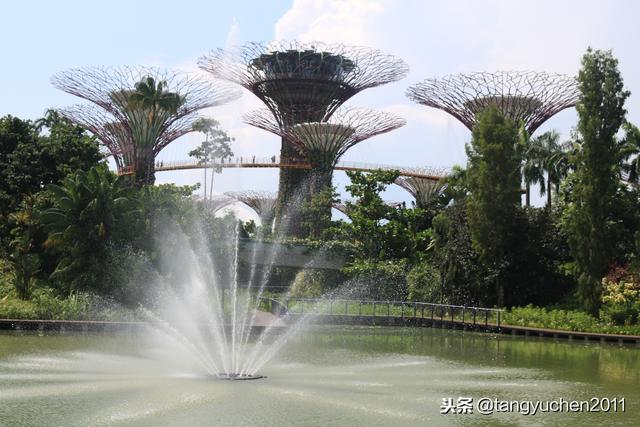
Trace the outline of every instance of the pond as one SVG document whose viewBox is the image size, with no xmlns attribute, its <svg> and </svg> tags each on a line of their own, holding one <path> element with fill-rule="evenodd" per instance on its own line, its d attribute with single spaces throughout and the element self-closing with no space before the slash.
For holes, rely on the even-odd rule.
<svg viewBox="0 0 640 427">
<path fill-rule="evenodd" d="M 640 396 L 640 348 L 629 346 L 592 344 L 425 328 L 313 327 L 291 340 L 261 372 L 267 378 L 249 381 L 226 381 L 210 379 L 196 366 L 145 340 L 143 334 L 53 334 L 9 332 L 0 333 L 0 426 L 344 426 L 555 425 L 572 426 L 637 425 Z M 473 398 L 475 404 L 483 397 L 507 401 L 587 400 L 594 398 L 624 399 L 624 413 L 619 402 L 617 412 L 601 413 L 539 413 L 532 415 L 504 412 L 482 416 L 474 405 L 472 414 L 441 414 L 443 399 L 450 398 L 457 410 L 468 408 L 459 398 Z"/>
</svg>

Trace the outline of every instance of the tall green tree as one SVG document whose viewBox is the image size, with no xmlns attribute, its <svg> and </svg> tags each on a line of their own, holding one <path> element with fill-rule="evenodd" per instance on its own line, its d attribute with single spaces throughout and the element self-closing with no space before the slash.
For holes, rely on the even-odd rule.
<svg viewBox="0 0 640 427">
<path fill-rule="evenodd" d="M 0 241 L 4 240 L 5 246 L 8 242 L 10 226 L 9 215 L 18 209 L 22 201 L 28 196 L 43 190 L 46 185 L 59 183 L 64 177 L 79 170 L 87 170 L 103 160 L 97 141 L 91 137 L 80 127 L 59 116 L 55 111 L 49 110 L 43 118 L 34 122 L 10 116 L 0 117 Z"/>
<path fill-rule="evenodd" d="M 470 193 L 467 211 L 474 250 L 478 252 L 481 261 L 496 272 L 494 279 L 497 306 L 503 306 L 504 300 L 506 273 L 510 267 L 510 258 L 517 240 L 517 232 L 514 226 L 514 219 L 519 214 L 520 196 L 520 176 L 521 158 L 518 151 L 518 130 L 515 123 L 502 115 L 496 106 L 489 106 L 479 114 L 477 123 L 473 130 L 472 144 L 466 148 L 469 157 L 468 178 Z"/>
<path fill-rule="evenodd" d="M 614 243 L 611 238 L 615 231 L 616 223 L 612 220 L 619 183 L 620 163 L 620 146 L 615 136 L 624 121 L 626 112 L 624 105 L 630 92 L 624 90 L 623 80 L 618 69 L 618 62 L 609 51 L 593 50 L 589 48 L 582 59 L 582 67 L 578 75 L 580 94 L 577 110 L 579 119 L 575 137 L 580 148 L 573 159 L 576 168 L 571 181 L 572 188 L 563 218 L 563 226 L 567 235 L 573 259 L 573 270 L 578 283 L 578 294 L 584 309 L 594 315 L 598 315 L 601 299 L 601 281 L 614 257 Z"/>
</svg>

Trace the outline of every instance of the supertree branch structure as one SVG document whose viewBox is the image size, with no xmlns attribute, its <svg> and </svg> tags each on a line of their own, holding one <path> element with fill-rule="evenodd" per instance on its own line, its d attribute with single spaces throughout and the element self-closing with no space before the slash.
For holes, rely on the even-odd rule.
<svg viewBox="0 0 640 427">
<path fill-rule="evenodd" d="M 331 173 L 341 156 L 349 149 L 360 142 L 373 136 L 388 132 L 405 125 L 405 120 L 393 114 L 389 113 L 356 108 L 344 108 L 337 111 L 327 121 L 298 123 L 288 126 L 280 126 L 267 109 L 258 110 L 243 116 L 245 122 L 278 135 L 294 144 L 310 164 L 314 170 L 322 170 Z"/>
<path fill-rule="evenodd" d="M 522 121 L 530 135 L 543 123 L 561 110 L 577 105 L 579 93 L 576 79 L 566 75 L 527 71 L 502 71 L 493 73 L 481 72 L 446 76 L 438 79 L 429 79 L 408 88 L 407 95 L 410 99 L 418 103 L 445 111 L 455 117 L 471 130 L 475 124 L 477 115 L 482 110 L 490 105 L 495 105 L 504 115 L 518 123 Z"/>
<path fill-rule="evenodd" d="M 199 59 L 199 66 L 216 77 L 242 86 L 258 97 L 270 111 L 276 123 L 282 128 L 301 123 L 325 121 L 348 99 L 363 90 L 399 80 L 407 74 L 409 68 L 404 61 L 374 49 L 316 42 L 315 43 L 290 42 L 250 43 L 237 48 L 215 50 Z M 279 228 L 283 218 L 288 215 L 288 230 L 283 231 L 288 234 L 301 235 L 300 225 L 296 220 L 295 208 L 291 211 L 296 202 L 305 191 L 304 187 L 309 175 L 309 171 L 297 169 L 281 169 L 276 210 L 276 227 Z M 301 161 L 300 152 L 292 142 L 282 139 L 280 157 L 284 163 Z"/>
<path fill-rule="evenodd" d="M 211 212 L 211 213 L 215 213 L 224 208 L 238 201 L 236 198 L 231 197 L 227 195 L 214 195 L 213 198 L 209 199 L 203 201 L 205 208 Z"/>
<path fill-rule="evenodd" d="M 408 177 L 399 177 L 395 180 L 395 184 L 409 192 L 415 199 L 416 206 L 420 208 L 427 207 L 441 195 L 445 188 L 445 183 L 441 180 L 435 180 L 423 178 L 406 176 Z M 438 171 L 431 169 L 418 169 L 430 174 L 432 171 L 434 176 L 446 176 L 446 171 L 442 170 Z"/>
<path fill-rule="evenodd" d="M 153 183 L 155 156 L 172 141 L 193 130 L 191 126 L 199 110 L 228 102 L 240 96 L 238 91 L 226 85 L 214 83 L 202 78 L 184 73 L 167 71 L 148 67 L 86 67 L 60 72 L 52 77 L 52 83 L 56 88 L 91 102 L 93 107 L 73 107 L 62 111 L 63 115 L 81 125 L 86 125 L 107 147 L 112 154 L 120 156 L 121 162 L 119 167 L 128 169 L 136 175 L 136 182 L 144 184 Z"/>
<path fill-rule="evenodd" d="M 275 212 L 276 195 L 269 192 L 256 191 L 246 190 L 248 191 L 230 192 L 223 193 L 227 196 L 233 199 L 241 202 L 253 209 L 259 216 L 263 227 L 271 227 L 274 218 Z"/>
<path fill-rule="evenodd" d="M 289 125 L 305 121 L 321 121 L 327 118 L 344 102 L 362 90 L 399 80 L 408 74 L 408 67 L 403 60 L 374 49 L 316 42 L 306 43 L 292 41 L 269 43 L 250 43 L 238 48 L 215 50 L 200 58 L 198 66 L 219 78 L 241 85 L 261 99 L 270 110 L 280 125 Z"/>
<path fill-rule="evenodd" d="M 95 135 L 115 161 L 117 169 L 121 173 L 132 172 L 135 162 L 136 147 L 133 133 L 127 122 L 120 120 L 115 116 L 102 108 L 92 104 L 78 104 L 58 109 L 59 113 L 74 123 L 88 130 Z M 195 112 L 172 122 L 158 137 L 151 150 L 154 157 L 165 147 L 174 140 L 188 133 L 193 131 L 193 122 L 199 117 Z"/>
</svg>

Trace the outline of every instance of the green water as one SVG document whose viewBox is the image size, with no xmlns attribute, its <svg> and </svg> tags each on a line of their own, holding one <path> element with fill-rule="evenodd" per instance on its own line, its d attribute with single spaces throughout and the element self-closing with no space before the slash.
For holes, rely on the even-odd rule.
<svg viewBox="0 0 640 427">
<path fill-rule="evenodd" d="M 210 380 L 195 366 L 164 348 L 147 342 L 144 337 L 120 334 L 102 335 L 45 335 L 0 333 L 0 426 L 362 426 L 518 425 L 587 426 L 640 425 L 640 348 L 501 336 L 435 329 L 349 328 L 315 328 L 292 340 L 261 373 L 269 377 L 261 380 L 228 382 Z M 458 397 L 486 398 L 512 401 L 587 400 L 594 397 L 624 399 L 625 411 L 602 413 L 541 413 L 526 416 L 517 413 L 479 414 L 474 406 L 474 414 L 440 415 L 442 399 L 451 397 L 456 404 Z"/>
</svg>

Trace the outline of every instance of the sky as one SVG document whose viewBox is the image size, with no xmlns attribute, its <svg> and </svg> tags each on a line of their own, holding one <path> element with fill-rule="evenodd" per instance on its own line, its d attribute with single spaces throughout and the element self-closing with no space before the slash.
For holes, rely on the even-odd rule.
<svg viewBox="0 0 640 427">
<path fill-rule="evenodd" d="M 335 42 L 372 47 L 401 58 L 411 67 L 408 76 L 400 81 L 364 91 L 350 99 L 346 105 L 390 111 L 406 118 L 407 126 L 362 142 L 343 155 L 343 160 L 410 166 L 448 166 L 467 163 L 464 148 L 471 133 L 449 114 L 411 102 L 404 94 L 408 86 L 429 78 L 464 72 L 528 70 L 576 75 L 586 48 L 612 49 L 631 97 L 627 100 L 628 120 L 640 123 L 640 57 L 638 53 L 640 2 L 632 0 L 527 0 L 377 0 L 163 1 L 43 1 L 23 0 L 3 3 L 0 31 L 0 117 L 9 114 L 26 119 L 40 118 L 47 109 L 78 103 L 79 99 L 55 89 L 49 82 L 54 73 L 73 67 L 96 65 L 144 65 L 198 72 L 196 59 L 212 49 L 256 41 L 291 40 Z M 203 115 L 218 119 L 235 141 L 232 148 L 237 156 L 269 157 L 279 152 L 279 138 L 242 122 L 241 115 L 263 105 L 255 96 L 245 90 L 238 101 L 203 111 Z M 227 169 L 215 178 L 214 192 L 249 190 L 277 191 L 278 170 L 248 169 Z M 174 142 L 160 154 L 159 160 L 183 160 L 202 137 L 192 133 Z M 566 140 L 578 120 L 574 109 L 558 113 L 536 132 L 557 129 Z M 157 173 L 157 183 L 193 184 L 203 180 L 202 170 Z M 384 195 L 389 200 L 411 200 L 409 194 L 394 185 Z M 336 172 L 334 181 L 343 195 L 348 180 L 343 172 Z"/>
</svg>

